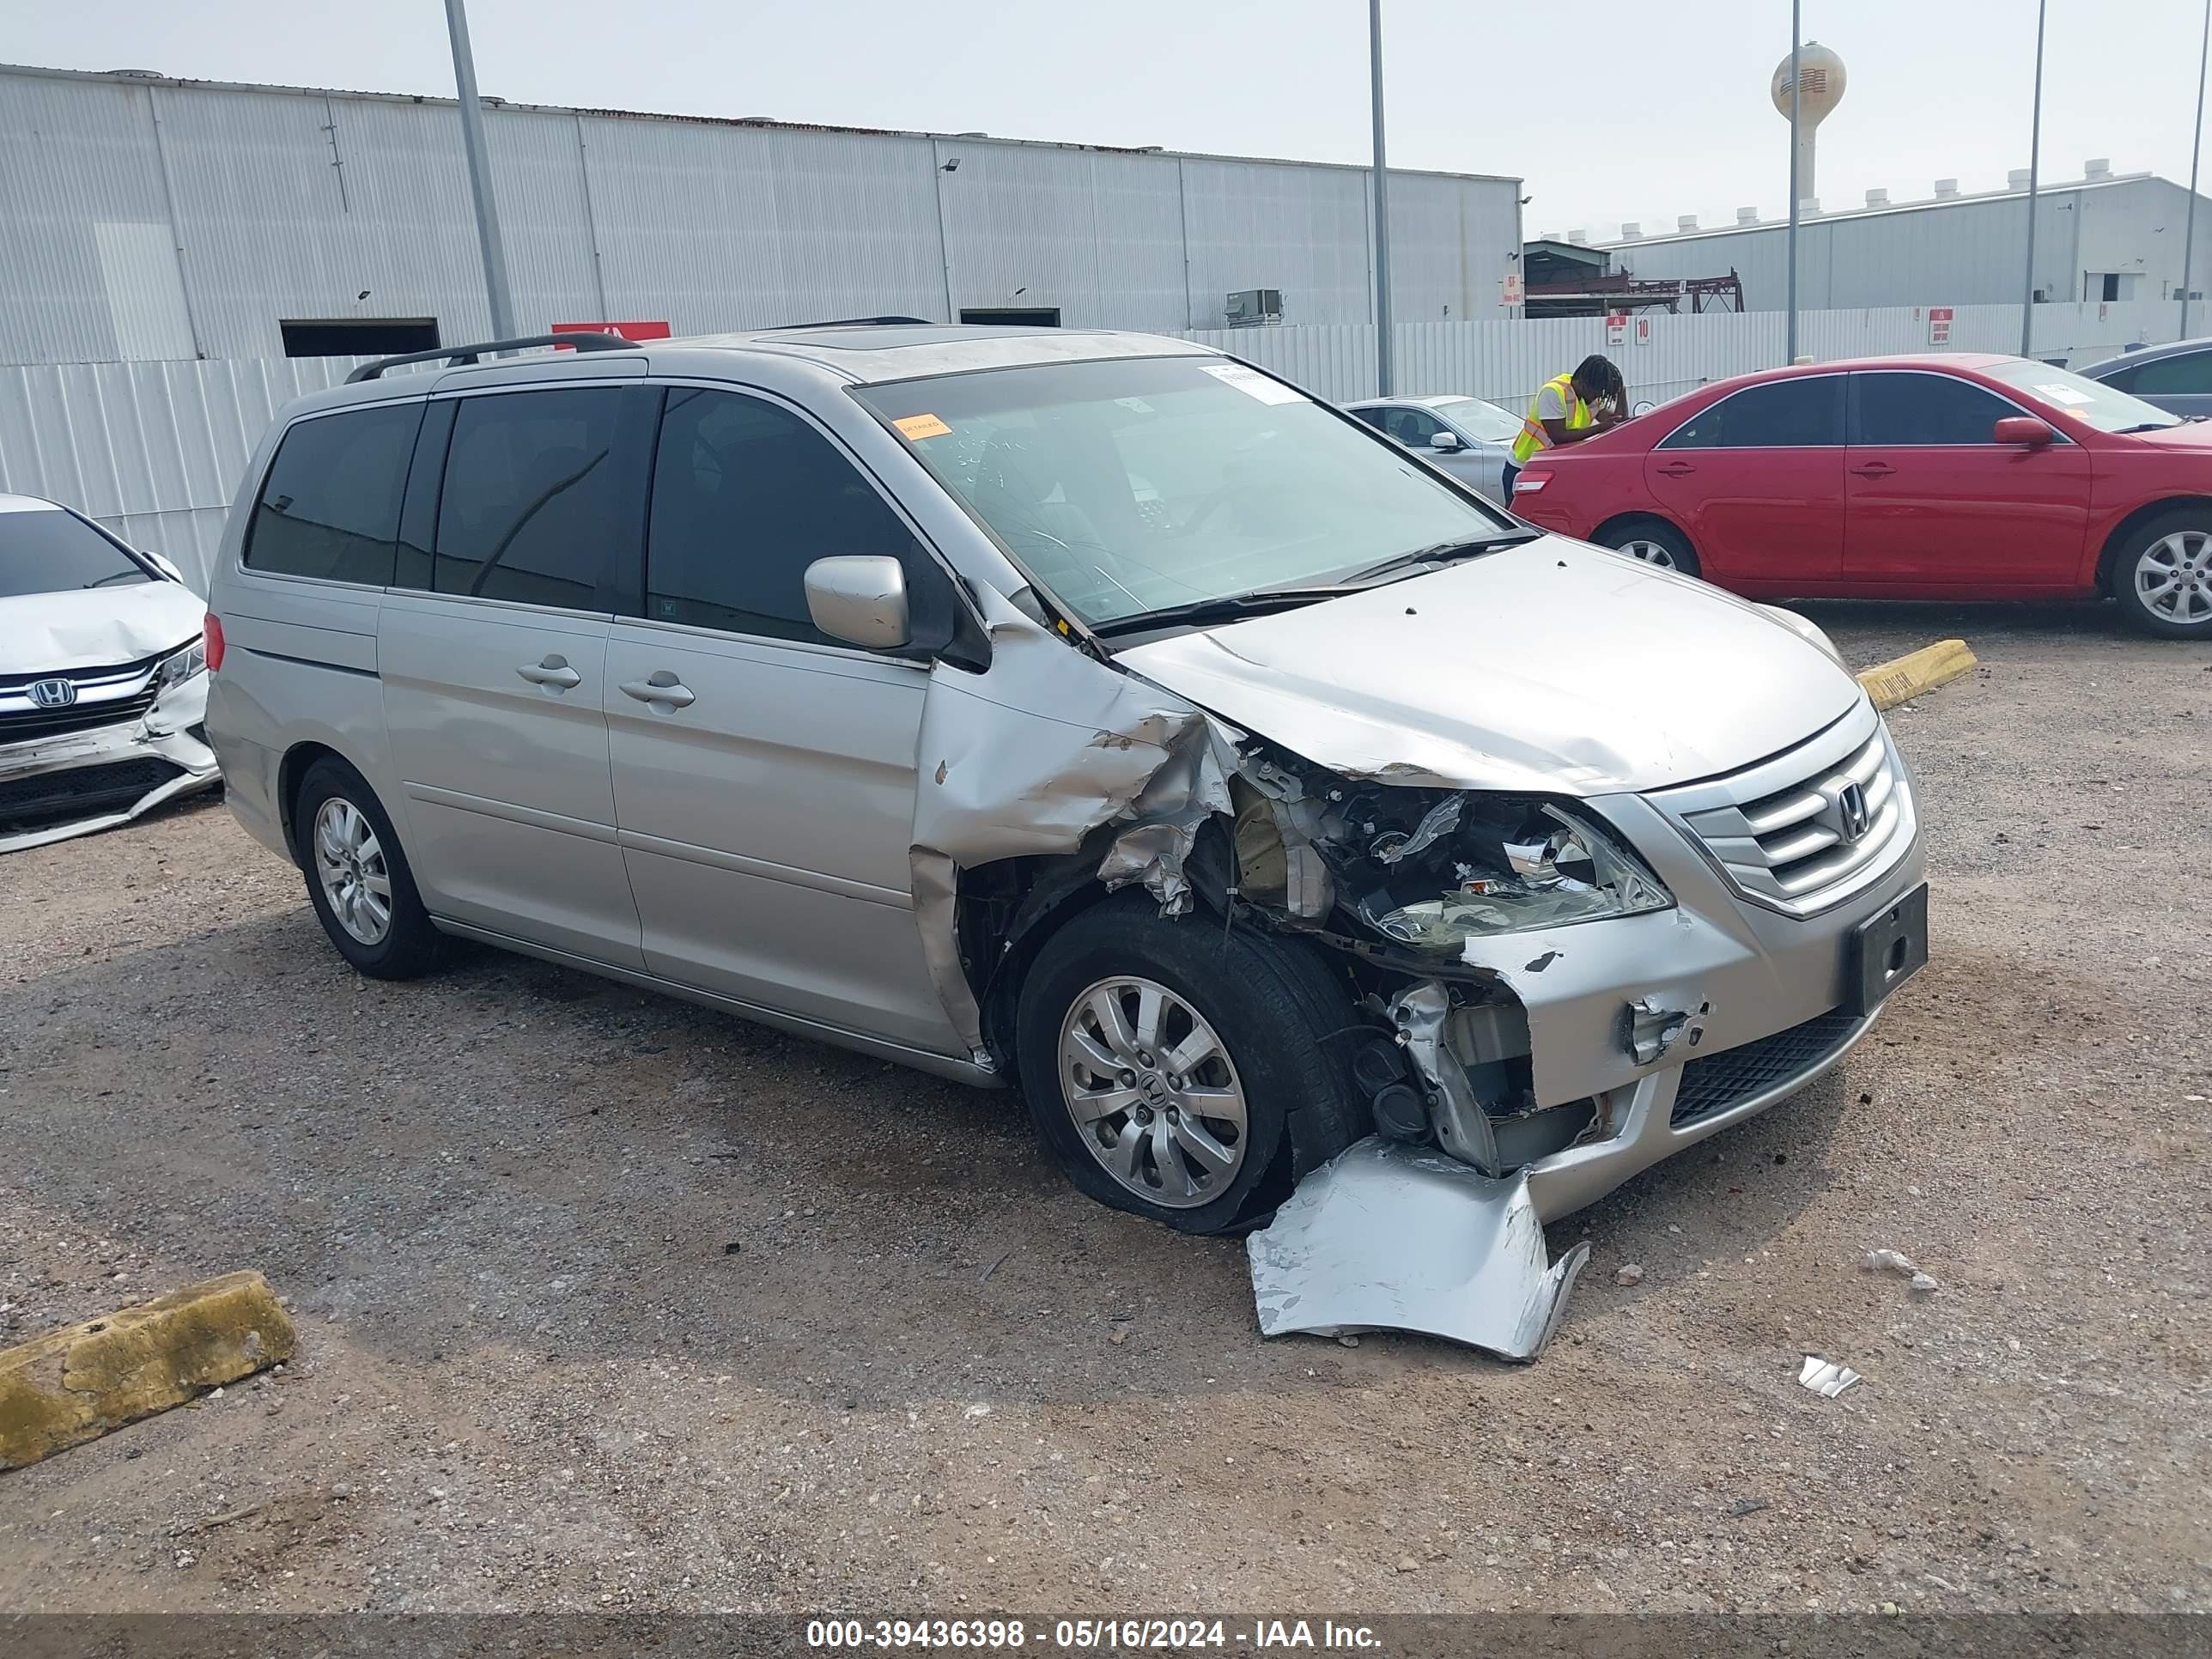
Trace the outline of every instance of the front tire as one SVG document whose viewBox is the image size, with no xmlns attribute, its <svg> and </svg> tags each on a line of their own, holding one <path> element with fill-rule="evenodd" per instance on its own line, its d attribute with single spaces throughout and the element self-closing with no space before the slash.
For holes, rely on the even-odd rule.
<svg viewBox="0 0 2212 1659">
<path fill-rule="evenodd" d="M 327 757 L 313 763 L 301 781 L 294 807 L 294 833 L 312 905 L 333 945 L 356 969 L 372 977 L 397 980 L 419 976 L 436 967 L 444 956 L 445 939 L 428 917 L 391 820 L 368 785 L 353 768 Z"/>
<path fill-rule="evenodd" d="M 2118 554 L 2112 567 L 2112 590 L 2125 618 L 2139 631 L 2165 638 L 2212 639 L 2212 512 L 2183 509 L 2160 515 L 2136 529 Z"/>
<path fill-rule="evenodd" d="M 1099 1201 L 1189 1233 L 1219 1233 L 1254 1224 L 1287 1195 L 1293 1173 L 1324 1162 L 1365 1131 L 1352 1097 L 1346 1060 L 1352 1008 L 1310 947 L 1198 918 L 1164 920 L 1145 894 L 1113 896 L 1077 916 L 1044 945 L 1024 979 L 1016 1014 L 1017 1057 L 1024 1097 L 1039 1135 L 1073 1184 Z"/>
<path fill-rule="evenodd" d="M 1596 538 L 1599 544 L 1652 565 L 1694 578 L 1702 574 L 1699 561 L 1687 538 L 1674 526 L 1655 519 L 1631 520 L 1604 528 Z"/>
</svg>

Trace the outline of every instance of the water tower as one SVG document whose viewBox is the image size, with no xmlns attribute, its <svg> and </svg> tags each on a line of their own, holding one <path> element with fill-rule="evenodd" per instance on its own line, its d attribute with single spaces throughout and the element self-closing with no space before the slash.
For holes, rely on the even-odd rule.
<svg viewBox="0 0 2212 1659">
<path fill-rule="evenodd" d="M 1802 202 L 1818 199 L 1814 167 L 1815 140 L 1818 125 L 1838 104 L 1848 83 L 1844 64 L 1838 54 L 1814 41 L 1802 42 L 1798 55 L 1803 87 L 1799 118 L 1797 145 L 1798 194 Z M 1790 56 L 1784 56 L 1773 73 L 1771 93 L 1776 108 L 1786 118 L 1790 115 L 1793 94 Z"/>
</svg>

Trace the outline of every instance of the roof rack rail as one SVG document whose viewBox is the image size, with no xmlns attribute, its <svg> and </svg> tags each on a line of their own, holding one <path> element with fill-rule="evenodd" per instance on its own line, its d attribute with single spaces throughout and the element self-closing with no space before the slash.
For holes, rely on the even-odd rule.
<svg viewBox="0 0 2212 1659">
<path fill-rule="evenodd" d="M 544 346 L 568 346 L 582 352 L 638 349 L 636 343 L 614 335 L 590 331 L 520 337 L 436 349 L 384 358 L 357 367 L 346 376 L 349 384 L 379 379 L 390 368 L 421 362 L 447 362 L 457 367 L 477 364 L 482 354 Z"/>
<path fill-rule="evenodd" d="M 939 326 L 930 319 L 904 315 L 879 315 L 777 325 L 768 331 L 787 331 L 813 329 L 885 325 Z"/>
</svg>

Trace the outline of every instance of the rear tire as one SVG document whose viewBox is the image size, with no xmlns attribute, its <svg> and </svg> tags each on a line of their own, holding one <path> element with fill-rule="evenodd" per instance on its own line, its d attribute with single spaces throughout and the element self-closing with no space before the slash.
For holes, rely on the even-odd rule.
<svg viewBox="0 0 2212 1659">
<path fill-rule="evenodd" d="M 2182 508 L 2154 518 L 2133 532 L 2112 561 L 2112 587 L 2124 616 L 2138 631 L 2164 638 L 2212 639 L 2212 510 Z"/>
<path fill-rule="evenodd" d="M 1653 519 L 1625 520 L 1602 529 L 1596 538 L 1599 544 L 1652 565 L 1696 579 L 1702 574 L 1699 561 L 1687 538 L 1669 524 Z"/>
<path fill-rule="evenodd" d="M 398 980 L 421 976 L 438 965 L 445 955 L 446 939 L 428 919 L 391 820 L 368 785 L 355 769 L 333 757 L 315 761 L 301 780 L 294 810 L 294 838 L 312 905 L 333 945 L 357 971 L 375 978 Z"/>
<path fill-rule="evenodd" d="M 1367 1132 L 1366 1114 L 1354 1104 L 1346 1057 L 1357 1015 L 1311 947 L 1197 917 L 1166 921 L 1146 895 L 1131 891 L 1081 912 L 1043 945 L 1024 981 L 1016 1014 L 1016 1053 L 1024 1098 L 1040 1137 L 1073 1183 L 1097 1200 L 1189 1233 L 1214 1234 L 1255 1224 L 1288 1194 L 1294 1174 L 1318 1165 Z"/>
</svg>

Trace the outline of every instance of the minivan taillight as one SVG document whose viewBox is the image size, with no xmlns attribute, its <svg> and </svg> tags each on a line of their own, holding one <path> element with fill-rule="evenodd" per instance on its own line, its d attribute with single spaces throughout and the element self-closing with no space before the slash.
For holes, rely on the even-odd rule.
<svg viewBox="0 0 2212 1659">
<path fill-rule="evenodd" d="M 211 611 L 205 615 L 204 624 L 204 649 L 207 669 L 211 673 L 220 671 L 224 658 L 225 642 L 220 618 Z"/>
</svg>

